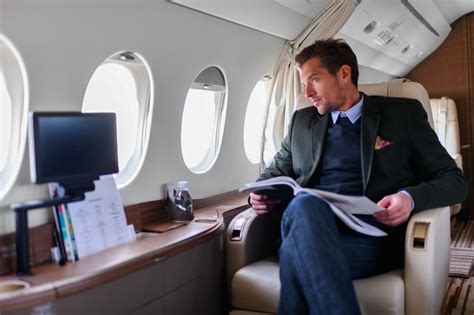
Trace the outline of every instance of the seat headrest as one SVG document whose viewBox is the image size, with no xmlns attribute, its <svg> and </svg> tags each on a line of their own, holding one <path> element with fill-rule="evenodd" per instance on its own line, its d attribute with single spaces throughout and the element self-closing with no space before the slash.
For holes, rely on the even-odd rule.
<svg viewBox="0 0 474 315">
<path fill-rule="evenodd" d="M 454 100 L 448 97 L 445 97 L 441 98 L 431 98 L 430 101 L 433 115 L 435 123 L 437 120 L 437 113 L 440 109 L 438 108 L 440 107 L 442 102 L 445 102 L 447 110 L 446 115 L 447 113 L 447 117 L 446 117 L 448 121 L 457 121 L 458 119 L 457 111 L 456 106 Z"/>
<path fill-rule="evenodd" d="M 432 129 L 434 126 L 430 102 L 428 94 L 424 87 L 421 84 L 404 79 L 397 79 L 386 82 L 369 84 L 363 84 L 359 85 L 358 90 L 368 95 L 373 95 L 393 97 L 398 97 L 411 98 L 419 100 L 428 115 L 428 120 Z M 296 109 L 312 106 L 311 102 L 301 93 L 297 98 Z"/>
<path fill-rule="evenodd" d="M 393 97 L 397 97 L 417 99 L 421 103 L 427 114 L 429 123 L 432 128 L 434 128 L 434 126 L 429 95 L 426 90 L 421 84 L 404 79 L 391 80 L 391 81 L 373 84 L 363 84 L 359 85 L 359 90 L 364 93 L 368 95 L 375 95 Z"/>
<path fill-rule="evenodd" d="M 296 104 L 295 109 L 295 110 L 307 107 L 313 106 L 310 100 L 307 98 L 306 97 L 304 91 L 297 96 Z"/>
</svg>

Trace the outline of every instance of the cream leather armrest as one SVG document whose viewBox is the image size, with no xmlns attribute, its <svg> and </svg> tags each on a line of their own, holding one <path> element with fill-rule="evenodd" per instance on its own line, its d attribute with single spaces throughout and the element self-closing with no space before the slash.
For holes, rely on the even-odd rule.
<svg viewBox="0 0 474 315">
<path fill-rule="evenodd" d="M 460 168 L 462 172 L 463 170 L 463 165 L 462 156 L 459 154 L 455 154 L 451 156 L 454 160 L 458 168 Z M 458 204 L 453 205 L 449 208 L 451 208 L 451 216 L 453 216 L 459 213 L 461 209 L 462 203 L 458 203 Z"/>
<path fill-rule="evenodd" d="M 406 308 L 406 315 L 439 314 L 446 286 L 449 269 L 450 245 L 450 212 L 449 207 L 444 207 L 425 211 L 415 214 L 411 219 L 408 225 L 406 237 L 405 252 L 405 267 L 404 271 Z"/>
<path fill-rule="evenodd" d="M 257 215 L 253 209 L 249 208 L 236 216 L 231 222 L 227 231 L 226 238 L 227 279 L 229 284 L 237 270 L 253 262 L 266 257 L 271 256 L 276 254 L 278 237 L 279 237 L 279 213 L 275 212 L 262 216 Z"/>
<path fill-rule="evenodd" d="M 463 170 L 463 165 L 462 156 L 459 154 L 455 154 L 451 156 L 454 160 L 457 166 L 462 170 Z"/>
</svg>

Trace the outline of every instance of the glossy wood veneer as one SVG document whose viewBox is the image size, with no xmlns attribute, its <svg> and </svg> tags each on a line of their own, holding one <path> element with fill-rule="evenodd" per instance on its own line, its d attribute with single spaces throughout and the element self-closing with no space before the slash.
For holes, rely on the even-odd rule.
<svg viewBox="0 0 474 315">
<path fill-rule="evenodd" d="M 0 281 L 10 279 L 19 279 L 27 282 L 32 286 L 21 291 L 0 295 L 0 312 L 4 311 L 15 310 L 52 302 L 57 299 L 86 290 L 163 260 L 219 235 L 225 228 L 224 221 L 226 216 L 232 215 L 247 208 L 247 195 L 227 200 L 216 198 L 219 202 L 195 211 L 195 219 L 192 223 L 132 242 L 115 247 L 82 259 L 75 263 L 69 263 L 64 266 L 49 264 L 38 265 L 32 268 L 33 275 L 18 277 L 12 275 L 0 277 Z"/>
</svg>

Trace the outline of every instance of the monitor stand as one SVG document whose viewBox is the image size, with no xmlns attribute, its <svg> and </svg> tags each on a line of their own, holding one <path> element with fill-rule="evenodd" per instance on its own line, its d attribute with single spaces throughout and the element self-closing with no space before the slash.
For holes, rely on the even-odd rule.
<svg viewBox="0 0 474 315">
<path fill-rule="evenodd" d="M 16 222 L 16 236 L 15 234 L 16 242 L 16 273 L 19 275 L 31 275 L 29 257 L 29 240 L 28 217 L 28 211 L 41 208 L 53 206 L 65 203 L 75 202 L 84 200 L 85 196 L 83 192 L 79 193 L 73 194 L 58 198 L 31 201 L 29 202 L 12 204 L 11 209 L 15 212 Z"/>
</svg>

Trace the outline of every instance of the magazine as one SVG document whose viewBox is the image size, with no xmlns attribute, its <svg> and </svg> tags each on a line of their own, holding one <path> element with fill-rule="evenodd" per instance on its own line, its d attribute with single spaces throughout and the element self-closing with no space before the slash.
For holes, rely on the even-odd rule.
<svg viewBox="0 0 474 315">
<path fill-rule="evenodd" d="M 336 216 L 340 218 L 348 227 L 360 233 L 373 236 L 387 236 L 385 232 L 357 218 L 354 214 L 371 215 L 376 212 L 384 209 L 366 197 L 364 196 L 353 196 L 343 195 L 311 188 L 303 188 L 292 178 L 285 176 L 281 176 L 246 184 L 238 190 L 241 192 L 252 192 L 267 195 L 268 197 L 283 200 L 289 200 L 298 194 L 302 192 L 314 195 L 327 202 L 330 207 Z"/>
</svg>

